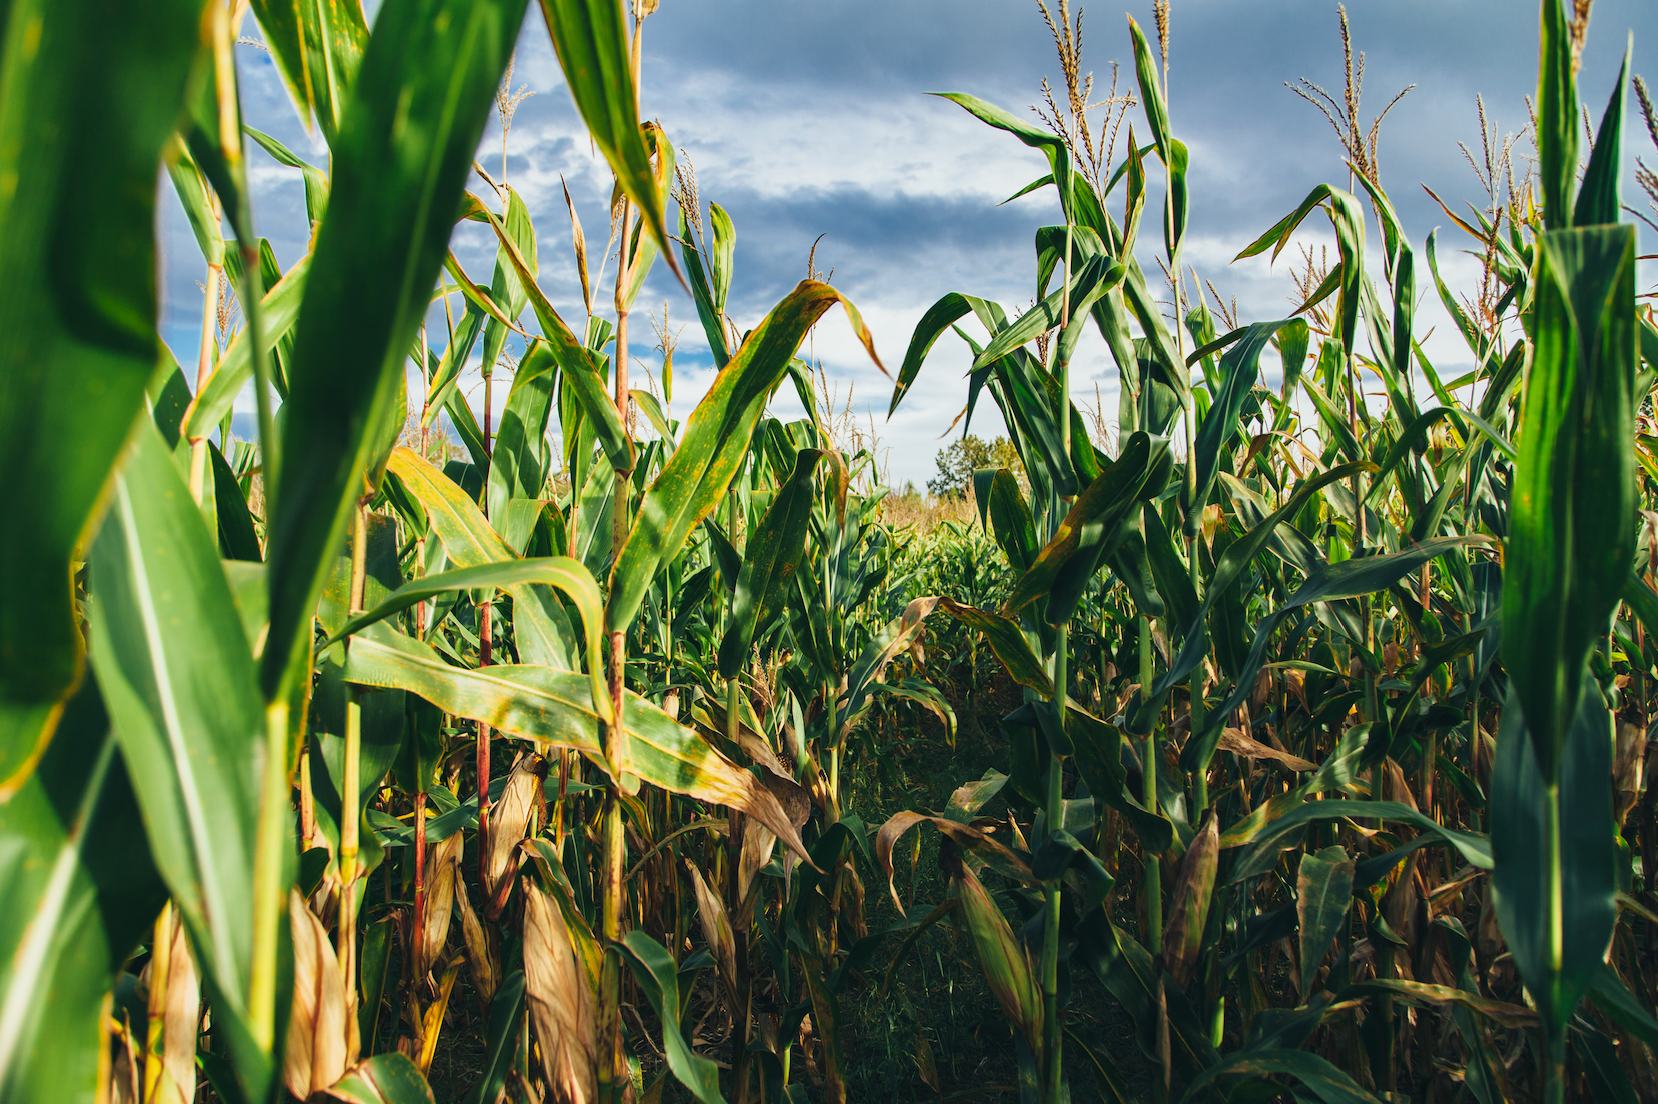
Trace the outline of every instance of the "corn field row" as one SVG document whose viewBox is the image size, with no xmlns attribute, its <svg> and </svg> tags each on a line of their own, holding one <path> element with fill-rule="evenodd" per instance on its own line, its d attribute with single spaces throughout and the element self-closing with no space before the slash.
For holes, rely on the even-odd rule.
<svg viewBox="0 0 1658 1104">
<path fill-rule="evenodd" d="M 1534 169 L 1454 221 L 1482 265 L 1482 286 L 1453 290 L 1403 230 L 1350 101 L 1332 106 L 1350 158 L 1346 185 L 1322 184 L 1239 255 L 1273 255 L 1327 222 L 1337 262 L 1305 272 L 1302 303 L 1284 319 L 1242 322 L 1183 275 L 1190 161 L 1167 102 L 1169 5 L 1150 39 L 1129 19 L 1136 95 L 1108 99 L 1109 141 L 1078 69 L 1080 13 L 1043 7 L 1067 80 L 1035 122 L 964 93 L 946 97 L 1047 162 L 1024 194 L 1058 216 L 1036 234 L 1034 300 L 1021 312 L 964 292 L 932 305 L 894 369 L 890 412 L 957 337 L 971 352 L 965 416 L 993 401 L 1019 462 L 973 474 L 970 521 L 895 529 L 873 453 L 840 429 L 800 346 L 815 325 L 847 325 L 886 372 L 853 302 L 814 277 L 754 321 L 728 314 L 737 232 L 637 103 L 647 0 L 513 0 L 384 0 L 371 29 L 357 0 L 10 0 L 0 16 L 0 761 L 0 1101 L 262 1104 L 266 1101 L 787 1104 L 868 1100 L 1629 1101 L 1658 1099 L 1658 818 L 1643 773 L 1658 687 L 1658 319 L 1636 285 L 1637 236 L 1622 194 L 1625 119 L 1658 123 L 1627 58 L 1597 125 L 1585 132 L 1576 82 L 1589 5 L 1541 0 Z M 548 300 L 529 207 L 474 159 L 522 28 L 549 34 L 571 95 L 616 184 L 602 251 L 568 204 L 581 303 Z M 685 420 L 671 419 L 672 344 L 663 341 L 662 398 L 631 376 L 644 340 L 634 304 L 658 264 L 690 293 L 719 374 Z M 181 198 L 205 263 L 202 343 L 188 371 L 157 336 L 157 181 Z M 250 13 L 301 117 L 329 146 L 319 167 L 244 123 L 233 53 Z M 311 245 L 285 272 L 253 230 L 249 142 L 303 177 Z M 1120 378 L 1111 448 L 1072 402 L 1071 360 L 1081 340 L 1104 342 Z M 959 983 L 1003 1018 L 969 1073 L 926 1017 Z M 995 765 L 895 814 L 882 805 L 919 763 L 961 764 L 970 737 Z M 1420 295 L 1443 303 L 1475 368 L 1443 380 L 1420 343 Z M 494 273 L 477 283 L 449 248 L 462 221 L 494 235 Z M 879 1087 L 853 1051 L 905 1013 Z M 258 440 L 231 444 L 232 406 L 252 386 Z M 471 363 L 482 362 L 482 421 L 460 386 Z M 769 413 L 781 388 L 807 412 L 786 424 Z"/>
</svg>

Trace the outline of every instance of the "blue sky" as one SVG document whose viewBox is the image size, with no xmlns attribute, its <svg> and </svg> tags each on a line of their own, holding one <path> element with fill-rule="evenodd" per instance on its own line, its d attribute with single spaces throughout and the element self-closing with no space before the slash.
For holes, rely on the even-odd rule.
<svg viewBox="0 0 1658 1104">
<path fill-rule="evenodd" d="M 702 196 L 727 208 L 738 231 L 731 311 L 746 328 L 802 278 L 817 237 L 816 267 L 857 303 L 894 373 L 921 313 L 942 294 L 959 290 L 1023 308 L 1034 296 L 1034 229 L 1057 220 L 1051 189 L 1000 207 L 998 203 L 1046 169 L 1040 155 L 927 92 L 966 91 L 1026 115 L 1045 77 L 1059 85 L 1060 68 L 1033 0 L 772 0 L 665 0 L 645 26 L 642 104 L 695 165 Z M 1191 150 L 1192 213 L 1185 258 L 1251 321 L 1284 316 L 1294 292 L 1288 255 L 1274 268 L 1262 258 L 1230 265 L 1230 258 L 1320 182 L 1346 183 L 1341 150 L 1328 122 L 1284 86 L 1304 76 L 1339 94 L 1342 71 L 1335 4 L 1318 0 L 1173 0 L 1170 88 L 1171 127 Z M 1364 116 L 1367 120 L 1407 83 L 1417 86 L 1388 116 L 1378 150 L 1383 180 L 1416 246 L 1438 225 L 1442 270 L 1453 287 L 1470 287 L 1479 265 L 1458 253 L 1466 239 L 1420 187 L 1425 182 L 1454 206 L 1483 196 L 1458 142 L 1478 150 L 1477 93 L 1501 131 L 1520 131 L 1536 71 L 1536 6 L 1521 0 L 1353 0 L 1348 7 L 1356 47 L 1366 53 Z M 567 181 L 591 240 L 603 237 L 610 175 L 591 149 L 562 82 L 537 5 L 532 5 L 519 43 L 515 81 L 536 93 L 519 106 L 507 144 L 506 178 L 528 201 L 538 232 L 542 287 L 567 316 L 582 313 L 560 178 Z M 953 337 L 942 338 L 896 417 L 884 418 L 892 386 L 868 361 L 837 310 L 818 327 L 811 344 L 837 394 L 879 440 L 880 460 L 893 483 L 930 477 L 942 434 L 965 402 L 966 347 Z M 1658 5 L 1646 0 L 1601 0 L 1595 5 L 1581 81 L 1585 101 L 1598 120 L 1631 29 L 1635 71 L 1658 85 Z M 193 364 L 201 310 L 202 260 L 176 200 L 163 189 L 163 335 L 184 363 Z M 306 226 L 299 174 L 252 150 L 256 224 L 286 268 L 304 253 Z M 682 418 L 712 379 L 707 350 L 689 300 L 659 265 L 636 309 L 667 313 L 682 342 L 675 358 L 674 412 Z M 265 52 L 238 47 L 247 119 L 320 165 L 327 149 L 301 127 Z M 1085 5 L 1083 67 L 1107 85 L 1112 62 L 1124 63 L 1123 86 L 1132 86 L 1130 43 L 1122 4 Z M 1115 409 L 1115 369 L 1096 334 L 1088 336 L 1072 371 L 1077 401 Z M 1469 361 L 1428 287 L 1419 291 L 1419 334 L 1434 328 L 1426 349 L 1444 374 L 1457 375 Z M 466 224 L 453 243 L 471 277 L 487 284 L 495 251 L 485 229 Z M 1626 201 L 1636 201 L 1633 154 L 1658 162 L 1637 115 L 1628 125 Z M 633 352 L 654 372 L 660 362 L 648 324 L 636 326 Z M 492 175 L 501 172 L 501 130 L 493 122 L 479 154 Z M 1153 273 L 1158 198 L 1151 199 L 1141 261 Z M 792 394 L 780 395 L 774 410 L 786 418 L 800 413 Z M 1312 247 L 1331 240 L 1312 219 L 1303 238 Z M 973 431 L 1000 431 L 989 403 Z M 1150 31 L 1150 2 L 1126 9 Z M 1642 253 L 1658 252 L 1658 235 L 1643 232 Z M 1642 268 L 1643 291 L 1658 281 L 1651 261 Z"/>
</svg>

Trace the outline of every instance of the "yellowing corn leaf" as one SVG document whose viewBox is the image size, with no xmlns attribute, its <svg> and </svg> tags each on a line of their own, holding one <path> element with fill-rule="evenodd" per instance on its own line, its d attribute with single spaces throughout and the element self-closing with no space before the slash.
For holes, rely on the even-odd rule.
<svg viewBox="0 0 1658 1104">
<path fill-rule="evenodd" d="M 421 1048 L 417 1068 L 423 1076 L 428 1073 L 437 1047 L 448 1003 L 458 976 L 461 963 L 458 957 L 447 966 L 439 983 L 437 999 L 426 1009 L 423 1018 Z"/>
<path fill-rule="evenodd" d="M 594 710 L 587 675 L 527 665 L 498 665 L 474 671 L 452 666 L 429 645 L 394 631 L 381 621 L 354 638 L 345 676 L 349 682 L 410 690 L 450 714 L 480 721 L 502 732 L 552 746 L 576 748 L 601 767 L 607 766 L 600 737 L 600 717 Z M 691 729 L 678 724 L 653 703 L 629 691 L 625 694 L 624 715 L 629 737 L 628 769 L 650 784 L 714 804 L 731 806 L 759 819 L 798 855 L 808 856 L 798 832 L 772 792 L 754 776 L 721 755 Z"/>
</svg>

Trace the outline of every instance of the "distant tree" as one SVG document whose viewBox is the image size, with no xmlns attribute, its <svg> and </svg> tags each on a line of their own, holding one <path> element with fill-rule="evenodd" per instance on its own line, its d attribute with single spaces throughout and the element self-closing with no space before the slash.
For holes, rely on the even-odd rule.
<svg viewBox="0 0 1658 1104">
<path fill-rule="evenodd" d="M 1022 479 L 1023 469 L 1016 450 L 1007 438 L 999 437 L 989 442 L 972 435 L 967 435 L 936 453 L 937 476 L 929 480 L 927 486 L 928 492 L 937 498 L 964 497 L 971 491 L 973 475 L 976 470 L 988 468 L 1007 468 Z"/>
</svg>

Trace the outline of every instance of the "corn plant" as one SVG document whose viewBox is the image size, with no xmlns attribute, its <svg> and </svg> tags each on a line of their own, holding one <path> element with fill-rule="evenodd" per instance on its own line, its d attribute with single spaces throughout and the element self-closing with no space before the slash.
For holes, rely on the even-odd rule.
<svg viewBox="0 0 1658 1104">
<path fill-rule="evenodd" d="M 1422 983 L 1423 958 L 1402 954 L 1424 847 L 1443 846 L 1466 863 L 1463 884 L 1490 872 L 1490 896 L 1530 1001 L 1479 1015 L 1538 1027 L 1541 1095 L 1564 1100 L 1569 1023 L 1588 1048 L 1609 1036 L 1572 1012 L 1598 980 L 1603 1006 L 1630 1015 L 1627 991 L 1604 963 L 1617 916 L 1614 836 L 1597 826 L 1611 824 L 1613 724 L 1583 672 L 1621 598 L 1647 599 L 1627 577 L 1634 548 L 1631 415 L 1652 377 L 1641 373 L 1631 230 L 1616 223 L 1623 72 L 1579 186 L 1572 45 L 1584 32 L 1557 4 L 1544 4 L 1539 128 L 1541 202 L 1511 217 L 1507 236 L 1487 215 L 1468 229 L 1492 251 L 1502 307 L 1524 322 L 1524 341 L 1476 324 L 1438 278 L 1431 237 L 1428 265 L 1487 382 L 1476 409 L 1455 399 L 1414 342 L 1415 254 L 1361 144 L 1352 167 L 1364 197 L 1325 184 L 1239 256 L 1282 250 L 1309 213 L 1328 214 L 1341 264 L 1308 283 L 1298 316 L 1326 305 L 1315 366 L 1306 368 L 1311 326 L 1302 316 L 1217 330 L 1206 303 L 1187 304 L 1180 268 L 1188 155 L 1171 131 L 1166 103 L 1168 10 L 1158 8 L 1162 61 L 1130 20 L 1148 146 L 1129 145 L 1121 168 L 1100 161 L 1083 112 L 1051 109 L 1049 132 L 966 95 L 948 97 L 1047 156 L 1051 171 L 1020 194 L 1054 188 L 1065 224 L 1038 231 L 1037 305 L 1013 321 L 993 302 L 947 295 L 920 322 L 898 380 L 895 409 L 939 335 L 970 313 L 988 333 L 974 340 L 969 409 L 984 390 L 998 402 L 1032 481 L 1028 503 L 1007 471 L 979 473 L 979 505 L 1017 578 L 1000 616 L 1020 618 L 1020 642 L 996 650 L 1028 701 L 1002 721 L 1014 748 L 1007 786 L 1035 814 L 1027 869 L 999 866 L 975 837 L 967 855 L 1021 881 L 1022 940 L 963 868 L 954 882 L 988 978 L 1019 1039 L 1024 1098 L 1065 1099 L 1056 973 L 1086 963 L 1142 1026 L 1154 1097 L 1269 1073 L 1296 1077 L 1321 1096 L 1397 1086 L 1400 1005 L 1452 1005 L 1470 1056 L 1467 1083 L 1482 1100 L 1501 1090 L 1464 989 Z M 1299 1026 L 1247 1029 L 1229 1050 L 1225 991 L 1260 947 L 1300 929 Z M 1121 375 L 1121 452 L 1111 458 L 1079 443 L 1066 368 L 1083 320 L 1091 315 Z M 1106 857 L 1115 824 L 1132 824 L 1145 872 L 1136 940 L 1101 909 L 1109 874 L 1071 866 L 1069 854 Z M 1122 667 L 1102 662 L 1093 696 L 1108 721 L 1079 706 L 1067 646 L 1080 595 L 1104 566 L 1123 584 L 1099 590 L 1092 637 L 1115 638 Z M 1133 250 L 1150 154 L 1165 167 L 1164 263 L 1172 276 L 1173 326 L 1152 302 Z M 1366 1000 L 1359 1078 L 1297 1047 L 1341 999 Z M 1490 839 L 1428 816 L 1442 762 L 1474 805 L 1489 805 Z M 1249 915 L 1275 851 L 1310 832 L 1286 908 Z M 1388 306 L 1364 267 L 1365 199 L 1383 235 Z M 1316 412 L 1323 454 L 1292 455 L 1298 389 Z M 1075 106 L 1089 99 L 1076 85 L 1076 27 L 1063 4 L 1054 30 Z M 1348 948 L 1361 918 L 1370 954 L 1339 957 L 1319 993 L 1319 960 L 1334 938 Z M 1288 746 L 1290 685 L 1312 725 L 1312 743 Z M 1260 760 L 1303 774 L 1286 793 L 1261 792 Z M 1284 369 L 1281 394 L 1260 388 L 1260 355 L 1275 345 Z M 1357 389 L 1360 366 L 1382 379 L 1388 404 L 1378 416 Z M 1336 819 L 1381 825 L 1356 847 L 1321 825 Z M 1459 447 L 1447 458 L 1423 439 L 1448 422 Z M 1628 1084 L 1601 1059 L 1586 1058 L 1593 1085 Z M 1441 738 L 1466 739 L 1468 769 L 1441 757 Z M 1568 748 L 1587 757 L 1564 788 L 1556 779 Z M 1491 751 L 1491 697 L 1511 696 Z M 1441 403 L 1424 411 L 1415 394 L 1417 368 Z M 1068 771 L 1094 802 L 1063 800 Z M 1166 436 L 1180 427 L 1186 452 L 1172 464 Z M 1549 738 L 1519 718 L 1548 709 Z M 1164 624 L 1161 673 L 1147 628 Z M 1419 762 L 1414 793 L 1397 759 Z M 1123 188 L 1121 221 L 1107 204 Z M 1062 954 L 1058 930 L 1079 942 Z"/>
<path fill-rule="evenodd" d="M 1158 4 L 1155 42 L 1129 21 L 1139 113 L 1113 88 L 1100 129 L 1070 7 L 1042 8 L 1066 77 L 1033 124 L 968 94 L 947 98 L 1041 155 L 1059 220 L 1037 231 L 1034 306 L 1018 315 L 973 294 L 946 295 L 923 316 L 895 378 L 894 410 L 948 329 L 971 353 L 966 423 L 988 393 L 1023 469 L 975 472 L 971 520 L 920 533 L 895 527 L 872 449 L 842 434 L 802 341 L 837 303 L 873 358 L 858 311 L 827 282 L 805 280 L 757 320 L 734 316 L 737 227 L 638 104 L 640 37 L 655 4 L 543 0 L 540 14 L 581 117 L 614 176 L 611 241 L 590 252 L 576 202 L 565 194 L 581 302 L 559 309 L 546 294 L 534 212 L 478 155 L 490 109 L 509 128 L 522 0 L 387 0 L 371 30 L 358 3 L 17 3 L 4 24 L 0 220 L 7 230 L 1 463 L 13 493 L 0 546 L 0 852 L 15 903 L 0 931 L 0 1095 L 9 1100 L 385 1100 L 553 1101 L 858 1099 L 860 1022 L 927 941 L 971 954 L 1004 1018 L 1021 1100 L 1113 1099 L 1318 1098 L 1637 1099 L 1658 1092 L 1651 942 L 1654 814 L 1644 777 L 1658 622 L 1651 396 L 1658 379 L 1658 324 L 1636 294 L 1636 243 L 1619 196 L 1628 58 L 1584 158 L 1575 78 L 1588 12 L 1542 0 L 1536 175 L 1456 220 L 1482 261 L 1482 286 L 1463 300 L 1439 277 L 1436 235 L 1421 243 L 1428 278 L 1474 358 L 1472 373 L 1442 380 L 1416 334 L 1417 262 L 1358 119 L 1357 75 L 1331 113 L 1351 160 L 1347 187 L 1324 183 L 1239 255 L 1282 254 L 1309 216 L 1330 220 L 1338 263 L 1306 268 L 1287 317 L 1245 323 L 1184 266 L 1190 159 L 1170 116 L 1168 5 Z M 156 336 L 154 189 L 164 167 L 201 247 L 205 297 L 194 383 Z M 661 391 L 634 386 L 640 292 L 659 259 L 691 296 L 718 374 L 683 421 L 672 416 L 673 339 L 660 321 Z M 329 147 L 323 168 L 245 124 L 232 53 L 250 8 L 299 116 Z M 998 699 L 1018 702 L 994 727 L 999 767 L 943 789 L 936 809 L 886 808 L 896 746 L 948 753 Z M 310 249 L 285 271 L 253 230 L 247 141 L 303 178 Z M 1070 363 L 1092 328 L 1117 364 L 1121 398 L 1110 450 L 1071 399 Z M 1135 248 L 1160 167 L 1166 305 Z M 458 224 L 495 245 L 490 281 L 475 281 L 450 248 Z M 1133 1039 L 1101 1047 L 1076 1030 L 1096 1004 L 1126 1014 Z M 938 833 L 936 898 L 917 902 L 922 826 Z M 438 1076 L 475 1014 L 476 1061 L 456 1086 Z M 231 404 L 252 383 L 258 441 L 231 443 Z M 788 383 L 807 415 L 785 424 L 769 406 Z M 460 386 L 475 356 L 484 382 L 481 421 Z M 944 1091 L 922 1034 L 917 1074 Z"/>
</svg>

